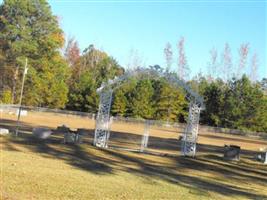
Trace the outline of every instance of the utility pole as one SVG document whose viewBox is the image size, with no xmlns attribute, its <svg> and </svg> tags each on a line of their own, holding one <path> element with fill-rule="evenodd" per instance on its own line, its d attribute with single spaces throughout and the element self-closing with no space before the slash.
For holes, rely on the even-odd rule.
<svg viewBox="0 0 267 200">
<path fill-rule="evenodd" d="M 21 114 L 21 109 L 22 109 L 21 107 L 23 95 L 24 88 L 25 78 L 28 70 L 27 66 L 28 64 L 28 60 L 26 57 L 25 61 L 25 65 L 24 68 L 23 77 L 21 89 L 20 95 L 19 106 L 19 110 L 17 120 L 17 125 L 15 135 L 18 136 L 19 127 L 19 123 Z"/>
</svg>

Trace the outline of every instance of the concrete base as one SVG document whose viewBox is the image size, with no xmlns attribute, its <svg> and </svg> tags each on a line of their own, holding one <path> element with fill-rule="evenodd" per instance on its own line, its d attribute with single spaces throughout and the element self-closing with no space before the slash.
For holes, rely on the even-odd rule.
<svg viewBox="0 0 267 200">
<path fill-rule="evenodd" d="M 83 140 L 83 135 L 82 135 L 75 133 L 71 132 L 68 132 L 64 133 L 64 139 L 63 143 L 69 143 L 69 144 L 73 143 L 77 144 L 81 144 Z"/>
<path fill-rule="evenodd" d="M 188 157 L 195 157 L 196 153 L 196 143 L 192 142 L 190 142 L 183 140 L 182 143 L 182 155 Z"/>
<path fill-rule="evenodd" d="M 28 111 L 26 110 L 21 110 L 20 116 L 27 116 L 28 115 Z M 16 116 L 20 115 L 19 114 L 19 108 L 16 112 Z"/>
<path fill-rule="evenodd" d="M 36 138 L 43 139 L 47 139 L 52 133 L 52 131 L 46 128 L 34 128 L 33 130 L 33 134 Z"/>
<path fill-rule="evenodd" d="M 0 128 L 0 135 L 8 135 L 9 134 L 9 130 L 4 128 Z"/>
</svg>

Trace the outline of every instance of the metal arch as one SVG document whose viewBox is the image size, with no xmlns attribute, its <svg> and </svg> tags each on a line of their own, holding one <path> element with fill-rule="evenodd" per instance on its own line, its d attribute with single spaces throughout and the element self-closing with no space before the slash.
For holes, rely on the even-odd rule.
<svg viewBox="0 0 267 200">
<path fill-rule="evenodd" d="M 103 83 L 100 88 L 96 89 L 99 93 L 107 87 L 110 87 L 114 89 L 120 85 L 123 81 L 127 80 L 131 77 L 136 77 L 141 74 L 145 75 L 146 74 L 152 76 L 161 78 L 164 77 L 170 83 L 179 87 L 181 87 L 185 90 L 188 95 L 188 99 L 190 102 L 193 101 L 197 104 L 203 109 L 204 109 L 204 102 L 203 97 L 194 91 L 192 89 L 185 81 L 178 78 L 178 77 L 171 73 L 166 72 L 164 73 L 155 70 L 141 69 L 137 69 L 139 70 L 125 72 L 125 74 L 119 77 L 115 77 L 113 80 L 109 80 L 107 83 Z"/>
<path fill-rule="evenodd" d="M 202 108 L 200 109 L 204 109 L 204 102 L 203 97 L 199 95 L 199 94 L 192 90 L 192 89 L 185 81 L 178 78 L 172 75 L 168 75 L 167 78 L 168 81 L 173 84 L 179 87 L 182 87 L 187 93 L 188 94 L 187 97 L 190 102 L 195 102 L 193 103 L 200 105 L 198 106 Z"/>
<path fill-rule="evenodd" d="M 198 135 L 198 130 L 200 113 L 203 108 L 204 110 L 204 101 L 202 97 L 191 89 L 190 85 L 187 85 L 185 81 L 180 79 L 173 74 L 169 73 L 163 73 L 156 70 L 138 69 L 139 70 L 125 72 L 125 74 L 121 76 L 102 84 L 101 87 L 96 90 L 100 95 L 100 99 L 99 110 L 97 115 L 95 132 L 94 145 L 99 147 L 106 148 L 108 147 L 108 143 L 110 132 L 110 110 L 111 106 L 113 89 L 117 87 L 124 81 L 131 77 L 138 76 L 141 72 L 143 75 L 147 73 L 151 76 L 158 77 L 162 78 L 163 77 L 170 83 L 183 88 L 187 92 L 188 96 L 187 97 L 190 102 L 189 111 L 189 115 L 187 120 L 187 124 L 183 134 L 182 147 L 182 155 L 187 156 L 194 157 L 196 153 L 196 147 Z M 142 144 L 143 148 L 147 143 L 146 138 L 143 138 Z"/>
</svg>

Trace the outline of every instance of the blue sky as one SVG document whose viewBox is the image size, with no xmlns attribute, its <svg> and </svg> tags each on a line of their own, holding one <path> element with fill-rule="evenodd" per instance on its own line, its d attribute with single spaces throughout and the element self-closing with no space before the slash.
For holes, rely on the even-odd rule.
<svg viewBox="0 0 267 200">
<path fill-rule="evenodd" d="M 267 5 L 266 1 L 259 1 L 255 0 L 247 1 L 242 0 L 234 1 L 226 1 L 218 0 L 214 2 L 208 1 L 163 1 L 149 0 L 143 1 L 139 0 L 118 2 L 118 0 L 109 1 L 71 0 L 50 0 L 49 2 L 55 15 L 58 15 L 61 19 L 60 23 L 67 37 L 74 36 L 82 49 L 86 48 L 89 44 L 95 44 L 96 47 L 106 51 L 116 59 L 122 66 L 126 66 L 129 60 L 130 50 L 138 51 L 138 54 L 146 65 L 158 64 L 165 67 L 164 61 L 163 50 L 167 42 L 171 43 L 175 52 L 174 59 L 177 60 L 177 50 L 176 46 L 177 42 L 181 36 L 185 36 L 185 41 L 187 60 L 192 72 L 191 76 L 200 71 L 206 72 L 210 49 L 214 47 L 222 52 L 225 42 L 229 43 L 232 51 L 234 64 L 238 62 L 237 51 L 241 43 L 248 42 L 250 45 L 250 58 L 255 51 L 259 58 L 259 77 L 267 77 L 267 65 L 266 54 L 267 42 L 266 38 L 267 14 L 266 15 Z M 176 63 L 174 63 L 172 69 L 176 69 Z"/>
</svg>

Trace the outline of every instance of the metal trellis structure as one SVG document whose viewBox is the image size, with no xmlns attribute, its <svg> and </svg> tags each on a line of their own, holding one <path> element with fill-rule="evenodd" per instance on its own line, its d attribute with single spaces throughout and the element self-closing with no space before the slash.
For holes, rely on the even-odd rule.
<svg viewBox="0 0 267 200">
<path fill-rule="evenodd" d="M 165 73 L 155 70 L 140 69 L 131 72 L 127 72 L 123 75 L 102 85 L 97 91 L 100 95 L 100 100 L 99 109 L 96 120 L 96 127 L 95 132 L 94 145 L 98 147 L 107 148 L 110 132 L 110 124 L 111 126 L 110 117 L 110 111 L 112 100 L 112 96 L 113 90 L 117 87 L 124 81 L 128 79 L 133 76 L 137 76 L 141 74 L 141 77 L 147 77 L 148 74 L 153 77 L 165 78 L 169 83 L 174 85 L 178 87 L 182 87 L 187 93 L 187 98 L 190 102 L 189 113 L 185 130 L 183 134 L 182 145 L 181 152 L 182 150 L 182 155 L 187 156 L 194 157 L 196 153 L 196 148 L 198 133 L 198 128 L 199 122 L 200 112 L 204 107 L 203 98 L 195 92 L 187 85 L 185 81 L 178 78 L 175 74 L 169 73 Z M 144 135 L 141 142 L 141 146 L 140 151 L 143 151 L 146 147 L 148 142 L 149 134 L 149 122 L 146 122 Z"/>
<path fill-rule="evenodd" d="M 198 134 L 199 118 L 201 109 L 200 105 L 194 102 L 190 102 L 189 114 L 186 127 L 184 133 L 183 132 L 182 149 L 181 147 L 182 153 L 185 157 L 186 156 L 194 157 L 196 153 L 196 147 Z"/>
<path fill-rule="evenodd" d="M 108 143 L 110 132 L 110 112 L 112 97 L 113 90 L 109 87 L 102 90 L 101 89 L 100 96 L 100 100 L 99 109 L 96 120 L 96 124 L 94 141 L 94 145 L 98 147 L 106 148 L 108 147 Z"/>
</svg>

